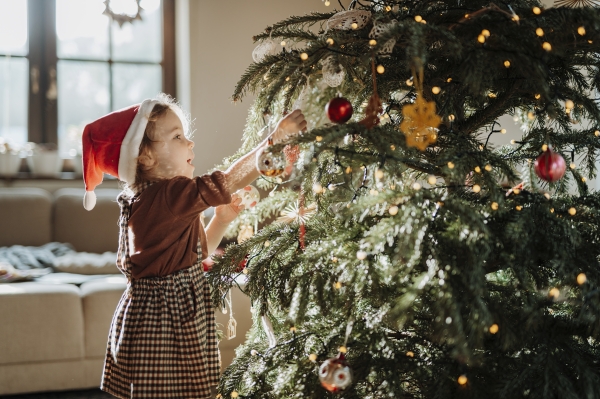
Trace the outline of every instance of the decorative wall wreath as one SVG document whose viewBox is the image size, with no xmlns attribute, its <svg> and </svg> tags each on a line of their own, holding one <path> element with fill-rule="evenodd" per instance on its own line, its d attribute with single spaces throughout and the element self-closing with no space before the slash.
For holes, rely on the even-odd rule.
<svg viewBox="0 0 600 399">
<path fill-rule="evenodd" d="M 140 5 L 141 0 L 135 0 L 137 6 L 137 10 L 135 16 L 132 16 L 128 14 L 124 14 L 120 13 L 118 14 L 113 11 L 110 4 L 111 0 L 104 0 L 105 8 L 103 15 L 107 15 L 110 18 L 118 23 L 121 28 L 125 22 L 131 23 L 136 20 L 142 20 L 141 13 L 143 9 Z"/>
</svg>

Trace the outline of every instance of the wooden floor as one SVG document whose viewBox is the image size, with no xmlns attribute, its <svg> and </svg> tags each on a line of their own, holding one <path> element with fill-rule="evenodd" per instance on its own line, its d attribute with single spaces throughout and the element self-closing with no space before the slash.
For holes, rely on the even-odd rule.
<svg viewBox="0 0 600 399">
<path fill-rule="evenodd" d="M 107 393 L 103 392 L 98 389 L 91 389 L 93 390 L 74 391 L 58 392 L 44 393 L 28 394 L 18 395 L 4 396 L 0 396 L 0 399 L 114 399 L 114 396 Z"/>
</svg>

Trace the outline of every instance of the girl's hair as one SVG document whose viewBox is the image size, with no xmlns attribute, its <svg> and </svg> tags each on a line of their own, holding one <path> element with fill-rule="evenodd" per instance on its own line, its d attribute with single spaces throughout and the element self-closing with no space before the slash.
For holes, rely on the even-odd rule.
<svg viewBox="0 0 600 399">
<path fill-rule="evenodd" d="M 169 95 L 164 93 L 160 93 L 152 100 L 159 101 L 154 106 L 150 114 L 139 149 L 139 154 L 137 160 L 135 182 L 131 185 L 125 185 L 124 189 L 135 193 L 141 190 L 143 186 L 156 180 L 156 177 L 152 176 L 151 171 L 158 165 L 146 166 L 139 160 L 152 155 L 153 149 L 153 143 L 156 142 L 155 137 L 156 122 L 170 110 L 176 114 L 181 120 L 183 127 L 185 136 L 190 138 L 190 129 L 191 121 L 189 115 L 185 113 L 177 101 Z"/>
</svg>

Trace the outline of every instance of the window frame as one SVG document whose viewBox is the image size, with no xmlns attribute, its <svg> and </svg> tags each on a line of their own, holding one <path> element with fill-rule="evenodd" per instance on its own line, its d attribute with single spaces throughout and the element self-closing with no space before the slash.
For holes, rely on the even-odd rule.
<svg viewBox="0 0 600 399">
<path fill-rule="evenodd" d="M 29 63 L 28 112 L 28 141 L 38 143 L 52 143 L 58 145 L 58 98 L 47 98 L 46 94 L 52 84 L 56 84 L 57 66 L 58 61 L 56 31 L 56 0 L 28 0 L 28 35 L 29 51 L 27 56 L 18 58 L 27 58 Z M 162 68 L 162 91 L 176 98 L 176 94 L 175 13 L 175 0 L 162 0 L 163 46 L 162 60 L 159 64 Z M 112 58 L 105 62 L 109 64 L 112 77 Z M 112 80 L 110 90 L 112 105 Z M 34 92 L 35 87 L 39 89 Z"/>
</svg>

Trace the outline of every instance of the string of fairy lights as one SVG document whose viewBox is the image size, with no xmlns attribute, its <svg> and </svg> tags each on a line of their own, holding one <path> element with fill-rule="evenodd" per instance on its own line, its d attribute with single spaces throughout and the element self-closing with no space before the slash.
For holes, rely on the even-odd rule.
<svg viewBox="0 0 600 399">
<path fill-rule="evenodd" d="M 492 36 L 492 32 L 484 28 L 475 40 L 482 45 Z M 548 293 L 549 298 L 556 300 L 560 298 L 560 289 L 552 286 Z M 566 114 L 570 114 L 576 105 L 572 100 L 568 99 L 564 102 Z M 587 281 L 586 273 L 579 273 L 576 277 L 577 285 L 584 285 Z M 496 322 L 488 327 L 489 333 L 493 335 L 499 333 L 500 327 Z M 313 192 L 318 195 L 327 191 L 318 183 L 314 183 Z M 387 211 L 392 216 L 397 215 L 399 210 L 398 204 L 392 204 Z M 367 259 L 368 253 L 360 249 L 356 254 L 356 258 L 361 261 Z M 548 52 L 552 51 L 552 44 L 545 39 L 541 44 L 542 49 Z M 461 374 L 457 379 L 458 384 L 465 386 L 468 382 L 467 375 Z M 438 178 L 431 174 L 427 180 L 429 185 L 435 188 Z M 534 32 L 538 37 L 545 38 L 545 31 L 539 26 Z M 500 210 L 500 203 L 493 201 L 489 204 L 492 211 Z M 470 188 L 474 193 L 478 193 L 482 190 L 480 184 L 473 184 Z M 586 35 L 586 30 L 584 26 L 579 26 L 576 33 L 582 37 Z M 441 94 L 442 90 L 439 86 L 433 86 L 430 91 L 435 95 Z M 532 8 L 533 15 L 542 15 L 543 9 L 536 6 Z M 426 20 L 422 16 L 416 15 L 413 20 L 418 23 L 426 24 Z M 375 173 L 377 180 L 381 180 L 384 176 L 383 170 L 378 169 Z M 577 212 L 576 207 L 570 207 L 566 212 L 571 216 L 575 216 Z M 303 51 L 300 55 L 300 60 L 305 61 L 309 59 L 309 54 Z M 519 24 L 520 18 L 511 8 L 513 21 Z M 503 62 L 503 66 L 508 69 L 512 66 L 511 61 L 507 59 Z M 386 73 L 383 65 L 378 65 L 376 70 L 380 74 Z M 416 181 L 412 187 L 416 192 L 423 187 Z M 506 129 L 492 130 L 492 133 L 506 134 Z M 375 47 L 378 42 L 374 39 L 369 39 L 369 46 Z M 476 166 L 472 171 L 479 174 L 483 171 L 480 166 Z M 309 354 L 309 360 L 315 362 L 318 357 L 314 354 Z M 513 188 L 511 193 L 517 196 L 520 192 L 520 188 Z M 455 119 L 455 115 L 448 115 L 446 119 L 452 123 Z M 494 169 L 488 163 L 484 168 L 488 173 Z M 334 284 L 334 288 L 341 289 L 343 284 L 339 281 Z M 549 149 L 548 144 L 543 144 L 542 150 L 545 154 Z M 333 38 L 327 38 L 326 42 L 329 46 L 334 44 Z M 532 112 L 528 112 L 528 119 L 532 120 L 536 117 Z M 454 163 L 449 161 L 446 166 L 450 169 L 454 169 Z M 523 209 L 523 205 L 516 205 L 514 209 L 518 212 Z M 406 86 L 412 86 L 413 82 L 411 78 L 406 81 Z M 414 352 L 408 351 L 405 356 L 411 357 L 415 356 Z M 572 170 L 576 168 L 576 164 L 572 161 L 569 166 Z M 551 197 L 549 193 L 545 191 L 544 196 L 548 201 Z M 535 93 L 534 98 L 538 101 L 542 96 Z M 596 137 L 600 136 L 600 131 L 595 129 L 594 133 Z M 371 190 L 371 195 L 377 195 L 377 190 Z M 470 19 L 471 15 L 465 14 L 464 19 Z M 490 93 L 489 98 L 495 98 L 495 93 Z M 320 142 L 323 138 L 318 136 L 315 141 Z M 352 29 L 357 29 L 356 23 L 351 25 Z M 330 2 L 326 0 L 324 4 L 329 7 Z M 517 140 L 511 140 L 511 144 L 517 144 Z M 549 212 L 554 213 L 555 209 L 550 207 Z M 340 351 L 346 351 L 346 347 L 341 347 Z M 385 11 L 391 11 L 389 4 Z M 447 83 L 451 82 L 453 78 L 448 78 Z M 393 143 L 390 149 L 395 150 Z M 586 181 L 584 176 L 581 181 Z M 593 40 L 587 40 L 591 44 Z M 438 206 L 442 203 L 438 202 Z"/>
<path fill-rule="evenodd" d="M 491 10 L 501 12 L 510 16 L 512 21 L 519 24 L 521 18 L 508 6 L 510 13 L 495 6 L 491 6 L 485 9 L 469 14 L 465 14 L 461 21 L 476 18 L 478 14 Z M 564 159 L 558 154 L 553 152 L 548 144 L 542 144 L 542 154 L 536 161 L 544 157 L 544 162 L 559 162 L 555 156 L 559 157 L 564 165 Z M 542 39 L 541 48 L 547 52 L 553 51 L 552 44 L 547 39 L 543 28 L 537 27 L 534 31 L 536 36 Z M 567 214 L 572 217 L 577 216 L 577 210 L 574 206 L 556 213 L 551 202 L 547 202 L 549 212 L 560 217 Z M 494 33 L 488 29 L 484 29 L 473 39 L 478 43 L 484 46 Z M 333 190 L 335 185 L 328 184 L 324 186 L 318 182 L 313 185 L 312 190 L 315 195 L 324 195 L 328 190 Z M 486 164 L 482 166 L 475 166 L 472 171 L 475 176 L 485 173 L 490 173 L 494 170 L 492 164 Z M 416 79 L 417 74 L 413 72 L 413 77 L 406 80 L 406 86 L 413 87 L 418 90 L 422 83 L 422 79 Z M 548 292 L 548 298 L 555 301 L 560 299 L 561 293 L 559 287 L 552 287 Z M 436 175 L 430 174 L 426 179 L 431 189 L 441 188 Z M 497 133 L 506 134 L 506 128 L 495 129 L 495 121 L 485 144 L 480 146 L 480 151 L 486 147 L 491 135 Z M 576 105 L 572 99 L 565 99 L 564 104 L 566 114 L 570 115 Z M 390 216 L 396 216 L 400 211 L 399 202 L 391 204 L 387 210 Z M 376 181 L 382 181 L 385 176 L 384 169 L 380 168 L 372 171 Z M 483 189 L 479 183 L 465 184 L 473 193 L 480 193 Z M 500 328 L 498 323 L 493 323 L 486 329 L 491 335 L 499 334 Z M 369 257 L 369 253 L 364 250 L 358 250 L 355 258 L 362 262 Z M 579 273 L 574 280 L 580 286 L 587 283 L 587 276 L 583 273 Z M 510 189 L 507 195 L 516 198 L 522 191 L 522 185 Z M 456 380 L 459 385 L 464 386 L 468 384 L 468 378 L 466 374 L 460 374 Z M 491 201 L 488 208 L 494 211 L 504 210 L 498 201 Z M 559 176 L 538 175 L 541 179 L 552 182 L 557 181 L 564 173 Z M 303 63 L 307 61 L 312 57 L 307 51 L 301 51 L 298 56 Z M 368 171 L 367 167 L 363 165 L 363 182 L 356 192 L 366 187 L 365 183 Z M 450 130 L 452 130 L 456 115 L 450 114 L 443 118 L 450 123 Z M 507 69 L 514 67 L 514 60 L 506 59 L 501 64 Z M 434 95 L 440 95 L 444 90 L 439 86 L 433 86 L 430 91 Z M 420 14 L 413 17 L 415 23 L 424 24 L 428 23 Z M 585 26 L 579 26 L 576 31 L 579 36 L 585 37 L 587 33 Z M 381 63 L 373 69 L 380 75 L 386 72 L 385 67 Z M 375 38 L 368 38 L 369 47 L 373 49 L 379 44 Z M 536 6 L 531 9 L 533 15 L 540 16 L 544 10 Z M 318 357 L 316 353 L 311 353 L 307 356 L 309 361 L 316 363 Z M 325 40 L 326 45 L 331 47 L 335 45 L 335 40 L 328 36 Z M 424 188 L 419 182 L 413 182 L 412 189 L 417 191 Z M 342 281 L 336 281 L 333 286 L 336 290 L 340 290 L 344 287 Z M 340 355 L 346 354 L 347 348 L 345 344 L 337 348 Z M 456 165 L 451 161 L 447 161 L 444 166 L 451 171 Z M 523 209 L 523 204 L 515 204 L 513 210 L 520 213 Z M 512 145 L 519 144 L 522 148 L 526 143 L 521 141 L 511 140 Z M 296 340 L 297 329 L 294 325 L 289 328 Z M 536 116 L 532 111 L 527 114 L 528 120 L 534 120 Z M 417 356 L 414 351 L 407 351 L 406 356 L 412 358 Z M 359 29 L 359 25 L 354 21 L 349 27 L 354 30 Z M 265 356 L 255 350 L 251 350 L 251 356 Z M 546 192 L 542 195 L 547 201 L 551 201 L 550 193 Z M 379 191 L 372 187 L 369 195 L 378 195 Z M 346 174 L 352 174 L 352 167 L 348 166 L 344 169 Z M 317 143 L 323 142 L 323 137 L 318 135 L 314 138 Z M 387 12 L 391 12 L 392 8 L 389 4 L 382 7 Z M 573 171 L 578 166 L 572 161 L 569 166 Z M 236 390 L 230 394 L 233 399 L 239 396 Z M 533 97 L 537 100 L 541 99 L 541 94 L 536 93 Z M 496 93 L 488 93 L 490 99 L 496 98 Z M 283 39 L 280 43 L 284 48 L 288 43 Z M 596 129 L 593 134 L 599 138 L 600 131 Z M 390 150 L 395 151 L 397 146 L 390 144 Z M 443 207 L 444 203 L 438 200 L 437 207 Z M 324 5 L 329 6 L 332 2 L 325 0 Z M 263 247 L 267 247 L 271 244 L 267 240 Z M 332 262 L 336 263 L 338 258 L 332 257 Z M 452 82 L 452 78 L 448 77 L 446 83 Z M 272 162 L 273 158 L 269 156 L 268 160 Z M 268 176 L 269 169 L 263 175 Z M 341 165 L 336 156 L 336 163 Z M 242 273 L 248 273 L 246 268 Z M 587 40 L 591 44 L 593 40 Z M 585 183 L 585 177 L 581 178 Z M 269 77 L 265 75 L 265 80 Z M 332 360 L 328 359 L 326 363 Z"/>
</svg>

